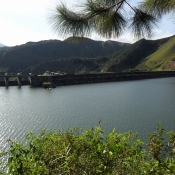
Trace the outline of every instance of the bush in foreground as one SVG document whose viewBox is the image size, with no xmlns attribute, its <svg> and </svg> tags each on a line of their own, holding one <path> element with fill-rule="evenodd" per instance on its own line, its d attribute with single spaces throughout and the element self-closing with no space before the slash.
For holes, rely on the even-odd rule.
<svg viewBox="0 0 175 175">
<path fill-rule="evenodd" d="M 10 141 L 10 147 L 7 152 L 2 154 L 2 156 L 8 156 L 8 165 L 5 174 L 20 175 L 150 175 L 166 175 L 175 174 L 175 132 L 168 132 L 169 138 L 167 143 L 163 135 L 163 129 L 160 124 L 156 132 L 150 135 L 149 143 L 147 145 L 149 149 L 144 149 L 141 147 L 145 144 L 137 138 L 137 134 L 130 132 L 122 133 L 118 133 L 113 130 L 107 135 L 105 137 L 100 126 L 93 129 L 86 130 L 83 132 L 76 128 L 70 129 L 63 133 L 59 131 L 55 132 L 50 132 L 42 131 L 40 135 L 37 135 L 31 132 L 26 138 L 26 143 L 24 144 Z"/>
</svg>

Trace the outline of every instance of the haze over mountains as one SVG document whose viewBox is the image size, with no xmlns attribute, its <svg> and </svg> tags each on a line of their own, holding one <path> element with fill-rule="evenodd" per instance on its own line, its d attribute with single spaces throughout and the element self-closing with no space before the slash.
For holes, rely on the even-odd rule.
<svg viewBox="0 0 175 175">
<path fill-rule="evenodd" d="M 6 46 L 0 43 L 0 47 L 4 47 Z"/>
<path fill-rule="evenodd" d="M 29 72 L 35 74 L 43 74 L 47 70 L 55 72 L 58 71 L 62 71 L 68 73 L 86 73 L 109 72 L 132 71 L 136 70 L 139 71 L 171 70 L 175 70 L 175 37 L 173 36 L 171 37 L 165 38 L 157 40 L 148 40 L 142 39 L 137 42 L 133 44 L 123 43 L 112 41 L 96 41 L 86 38 L 79 42 L 72 42 L 72 38 L 69 38 L 63 41 L 55 40 L 50 40 L 35 42 L 29 42 L 25 44 L 17 46 L 11 47 L 0 47 L 0 71 L 3 75 L 4 72 L 12 73 L 16 73 L 20 72 L 23 74 L 28 74 Z"/>
</svg>

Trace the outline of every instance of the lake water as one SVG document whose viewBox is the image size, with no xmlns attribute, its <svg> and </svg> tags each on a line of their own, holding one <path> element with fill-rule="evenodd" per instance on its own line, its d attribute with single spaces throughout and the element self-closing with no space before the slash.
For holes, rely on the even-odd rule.
<svg viewBox="0 0 175 175">
<path fill-rule="evenodd" d="M 7 145 L 6 139 L 9 138 L 20 140 L 32 130 L 38 133 L 44 128 L 50 131 L 55 130 L 59 128 L 64 131 L 67 128 L 76 126 L 84 129 L 87 128 L 91 128 L 98 125 L 98 120 L 101 119 L 102 123 L 102 128 L 107 132 L 114 128 L 119 132 L 131 130 L 139 133 L 139 138 L 147 138 L 148 133 L 155 131 L 157 127 L 158 122 L 162 123 L 166 130 L 175 130 L 175 78 L 162 78 L 160 79 L 154 79 L 134 81 L 117 82 L 82 85 L 66 86 L 58 87 L 52 90 L 48 90 L 40 88 L 32 88 L 29 86 L 23 86 L 20 88 L 16 86 L 7 88 L 5 87 L 0 87 L 0 143 L 1 149 Z"/>
</svg>

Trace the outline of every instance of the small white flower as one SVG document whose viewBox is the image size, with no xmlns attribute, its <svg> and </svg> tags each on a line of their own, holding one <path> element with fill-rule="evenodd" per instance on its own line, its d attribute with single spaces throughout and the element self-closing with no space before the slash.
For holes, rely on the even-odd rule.
<svg viewBox="0 0 175 175">
<path fill-rule="evenodd" d="M 106 153 L 108 151 L 104 150 L 103 149 L 103 153 Z"/>
<path fill-rule="evenodd" d="M 110 150 L 109 153 L 111 156 L 113 154 Z"/>
</svg>

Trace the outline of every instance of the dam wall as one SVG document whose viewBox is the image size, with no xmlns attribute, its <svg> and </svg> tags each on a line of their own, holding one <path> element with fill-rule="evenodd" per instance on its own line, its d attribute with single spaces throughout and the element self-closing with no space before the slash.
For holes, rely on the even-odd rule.
<svg viewBox="0 0 175 175">
<path fill-rule="evenodd" d="M 45 83 L 49 82 L 55 86 L 63 86 L 68 85 L 85 84 L 95 83 L 106 82 L 110 82 L 123 81 L 134 80 L 145 79 L 156 78 L 171 77 L 175 77 L 175 72 L 173 71 L 166 71 L 162 72 L 138 72 L 120 73 L 113 73 L 95 74 L 86 74 L 74 75 L 70 75 L 44 76 L 40 76 L 34 75 L 29 77 L 30 84 L 33 86 L 43 86 L 44 81 Z"/>
<path fill-rule="evenodd" d="M 37 75 L 9 75 L 0 75 L 0 86 L 18 86 L 29 85 L 37 87 L 45 87 L 43 86 L 50 87 L 63 86 L 67 85 L 86 84 L 94 83 L 109 82 L 123 81 L 134 80 L 145 79 L 156 78 L 171 77 L 175 77 L 175 71 L 163 71 L 157 72 L 159 71 L 155 72 L 131 72 L 111 73 L 90 74 L 68 75 L 51 75 L 47 76 Z"/>
</svg>

